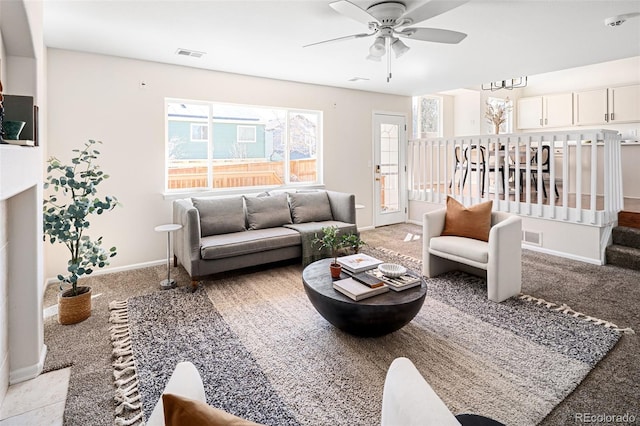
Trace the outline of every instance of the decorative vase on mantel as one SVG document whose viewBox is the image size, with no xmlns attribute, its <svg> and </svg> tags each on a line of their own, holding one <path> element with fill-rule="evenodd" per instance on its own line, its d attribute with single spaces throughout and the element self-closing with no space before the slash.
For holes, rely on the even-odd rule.
<svg viewBox="0 0 640 426">
<path fill-rule="evenodd" d="M 495 129 L 495 134 L 498 135 L 500 130 L 500 124 L 498 123 L 494 123 Z"/>
</svg>

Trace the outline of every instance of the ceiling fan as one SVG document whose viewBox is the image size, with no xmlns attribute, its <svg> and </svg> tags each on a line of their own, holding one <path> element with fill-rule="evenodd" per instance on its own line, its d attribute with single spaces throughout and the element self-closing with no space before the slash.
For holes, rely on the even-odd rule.
<svg viewBox="0 0 640 426">
<path fill-rule="evenodd" d="M 411 27 L 409 26 L 424 21 L 460 6 L 469 0 L 430 1 L 408 12 L 405 3 L 398 1 L 385 1 L 376 3 L 370 6 L 365 10 L 347 0 L 339 0 L 328 4 L 336 11 L 345 16 L 367 25 L 370 32 L 350 35 L 309 44 L 302 47 L 307 47 L 340 41 L 369 37 L 376 37 L 369 49 L 368 60 L 380 61 L 389 50 L 393 50 L 397 59 L 411 49 L 399 39 L 402 38 L 441 43 L 456 44 L 462 41 L 467 35 L 463 33 L 449 30 L 431 28 Z M 387 58 L 388 71 L 387 82 L 391 79 L 390 64 L 390 54 Z"/>
</svg>

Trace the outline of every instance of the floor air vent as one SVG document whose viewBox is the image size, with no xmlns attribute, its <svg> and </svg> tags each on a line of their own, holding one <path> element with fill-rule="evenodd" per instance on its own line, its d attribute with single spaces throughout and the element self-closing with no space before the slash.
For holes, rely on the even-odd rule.
<svg viewBox="0 0 640 426">
<path fill-rule="evenodd" d="M 542 244 L 542 233 L 537 231 L 523 230 L 522 233 L 522 241 L 528 244 L 539 246 L 543 245 Z"/>
</svg>

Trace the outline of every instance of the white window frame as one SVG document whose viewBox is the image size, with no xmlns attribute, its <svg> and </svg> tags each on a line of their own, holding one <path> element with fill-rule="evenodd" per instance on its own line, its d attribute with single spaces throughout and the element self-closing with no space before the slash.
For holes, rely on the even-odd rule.
<svg viewBox="0 0 640 426">
<path fill-rule="evenodd" d="M 201 123 L 190 123 L 190 140 L 194 142 L 200 142 L 204 141 L 204 142 L 208 141 L 209 125 L 205 122 Z M 206 133 L 206 137 L 202 138 L 194 138 L 194 130 L 196 127 L 205 129 Z M 197 131 L 198 134 L 201 134 L 201 131 Z"/>
<path fill-rule="evenodd" d="M 412 129 L 414 138 L 434 138 L 443 136 L 443 99 L 441 96 L 431 95 L 425 95 L 413 97 L 413 106 L 412 110 L 413 116 L 412 120 L 413 124 Z M 420 130 L 422 127 L 420 122 L 422 114 L 421 113 L 421 100 L 426 98 L 436 100 L 438 103 L 438 132 L 425 132 L 421 133 Z"/>
<path fill-rule="evenodd" d="M 246 194 L 251 189 L 258 191 L 274 189 L 301 188 L 320 188 L 324 187 L 322 147 L 323 143 L 323 112 L 319 110 L 308 110 L 297 108 L 276 107 L 261 105 L 233 104 L 207 101 L 172 98 L 165 98 L 165 161 L 164 172 L 165 176 L 164 185 L 164 196 L 169 199 L 175 199 L 189 194 L 198 195 L 217 195 Z M 249 188 L 245 187 L 219 188 L 213 188 L 213 154 L 214 146 L 212 126 L 217 122 L 229 122 L 224 119 L 214 119 L 214 110 L 215 106 L 226 106 L 242 108 L 251 108 L 280 111 L 284 112 L 285 120 L 282 137 L 284 142 L 284 184 L 276 186 L 262 186 Z M 202 124 L 208 127 L 208 154 L 207 159 L 209 188 L 196 188 L 168 189 L 170 160 L 168 156 L 169 132 L 169 121 L 175 120 L 175 117 L 169 117 L 169 104 L 193 104 L 208 105 L 208 120 Z M 290 164 L 289 115 L 296 112 L 318 115 L 315 139 L 316 141 L 315 154 L 316 168 L 316 182 L 290 182 Z"/>
<path fill-rule="evenodd" d="M 237 125 L 236 128 L 237 133 L 236 137 L 237 143 L 256 143 L 257 141 L 257 127 L 254 125 Z M 251 139 L 242 139 L 241 137 L 241 133 L 244 133 L 240 130 L 247 130 L 250 129 L 253 131 L 253 138 Z"/>
</svg>

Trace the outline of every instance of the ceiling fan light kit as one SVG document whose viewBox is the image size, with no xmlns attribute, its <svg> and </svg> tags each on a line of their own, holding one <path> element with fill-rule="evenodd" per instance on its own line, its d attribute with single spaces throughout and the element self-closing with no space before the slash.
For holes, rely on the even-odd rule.
<svg viewBox="0 0 640 426">
<path fill-rule="evenodd" d="M 304 47 L 357 38 L 376 36 L 375 40 L 369 48 L 369 55 L 365 58 L 378 62 L 389 50 L 393 50 L 395 57 L 400 59 L 410 48 L 397 37 L 403 37 L 423 41 L 451 44 L 457 44 L 465 38 L 466 34 L 454 31 L 430 28 L 400 28 L 424 21 L 453 9 L 467 2 L 468 0 L 433 1 L 425 3 L 408 12 L 405 4 L 400 1 L 384 1 L 371 5 L 365 10 L 347 0 L 338 0 L 329 4 L 336 12 L 366 25 L 371 33 L 363 33 L 346 36 L 309 44 Z M 390 56 L 387 56 L 387 83 L 391 78 L 391 63 Z"/>
</svg>

